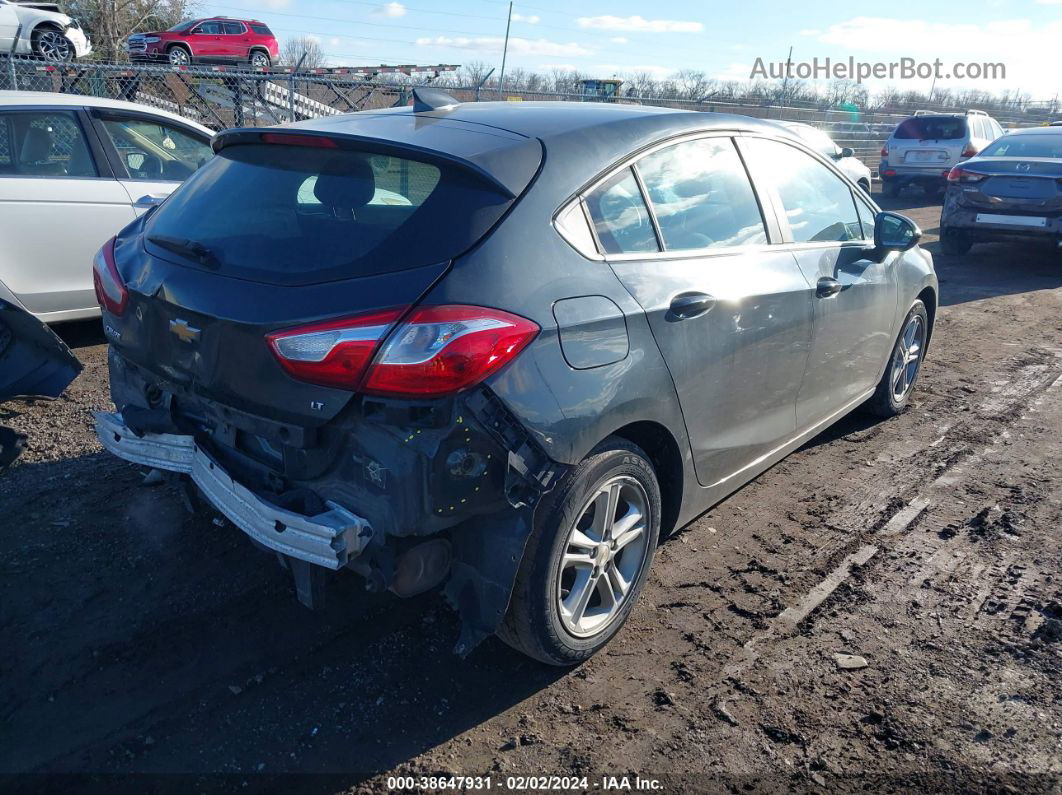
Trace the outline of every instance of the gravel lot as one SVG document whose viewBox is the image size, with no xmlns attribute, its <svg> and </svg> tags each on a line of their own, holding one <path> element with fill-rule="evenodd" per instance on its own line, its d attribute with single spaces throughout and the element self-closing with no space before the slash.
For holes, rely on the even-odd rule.
<svg viewBox="0 0 1062 795">
<path fill-rule="evenodd" d="M 388 774 L 492 774 L 497 789 L 508 775 L 585 774 L 592 790 L 606 774 L 656 777 L 670 789 L 893 789 L 1058 791 L 1062 777 L 1062 545 L 1062 255 L 1048 250 L 987 244 L 963 259 L 943 257 L 935 243 L 940 208 L 915 191 L 886 203 L 920 222 L 937 260 L 943 301 L 929 358 L 908 413 L 880 424 L 855 415 L 830 430 L 665 542 L 642 600 L 628 626 L 603 654 L 570 672 L 540 667 L 491 639 L 464 662 L 450 655 L 457 620 L 434 594 L 409 601 L 366 595 L 355 575 L 338 578 L 324 611 L 311 613 L 297 605 L 289 576 L 234 529 L 188 515 L 170 486 L 144 486 L 139 470 L 101 452 L 91 431 L 91 410 L 109 407 L 103 338 L 93 323 L 63 329 L 86 370 L 60 401 L 4 403 L 0 420 L 31 434 L 31 449 L 0 481 L 0 628 L 6 653 L 0 656 L 0 773 L 46 772 L 111 774 L 184 772 L 183 786 L 262 790 L 297 785 L 282 773 L 329 774 L 297 782 L 310 791 L 386 790 Z M 838 654 L 859 655 L 867 666 L 846 671 Z"/>
</svg>

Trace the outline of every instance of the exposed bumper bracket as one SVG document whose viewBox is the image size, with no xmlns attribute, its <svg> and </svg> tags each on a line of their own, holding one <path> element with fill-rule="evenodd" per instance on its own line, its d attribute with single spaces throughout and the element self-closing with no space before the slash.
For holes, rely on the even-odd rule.
<svg viewBox="0 0 1062 795">
<path fill-rule="evenodd" d="M 120 414 L 99 412 L 95 414 L 97 436 L 105 448 L 113 454 L 130 462 L 189 475 L 210 503 L 251 538 L 272 550 L 295 559 L 334 570 L 345 566 L 365 549 L 372 537 L 372 530 L 367 521 L 335 503 L 325 502 L 329 510 L 314 516 L 294 513 L 267 502 L 233 479 L 220 464 L 196 444 L 194 438 L 186 435 L 145 433 L 139 437 L 126 426 Z"/>
</svg>

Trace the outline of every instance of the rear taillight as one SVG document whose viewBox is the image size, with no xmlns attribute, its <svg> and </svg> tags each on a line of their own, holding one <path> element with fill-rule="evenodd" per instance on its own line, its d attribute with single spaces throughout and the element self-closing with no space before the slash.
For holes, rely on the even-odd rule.
<svg viewBox="0 0 1062 795">
<path fill-rule="evenodd" d="M 128 292 L 118 272 L 114 257 L 114 246 L 115 238 L 111 237 L 95 255 L 93 261 L 93 276 L 94 288 L 97 300 L 100 306 L 115 315 L 123 315 L 128 301 Z"/>
<path fill-rule="evenodd" d="M 974 183 L 979 182 L 985 179 L 986 175 L 956 166 L 947 173 L 947 181 L 950 183 Z"/>
<path fill-rule="evenodd" d="M 354 391 L 360 384 L 374 353 L 389 329 L 407 309 L 394 308 L 343 319 L 330 321 L 267 334 L 267 340 L 280 363 L 289 374 L 302 381 Z"/>
<path fill-rule="evenodd" d="M 978 154 L 978 150 L 974 146 L 972 143 L 967 145 L 963 151 L 960 156 L 966 158 L 970 158 L 975 156 Z"/>
<path fill-rule="evenodd" d="M 417 309 L 380 345 L 392 326 L 407 309 L 397 308 L 268 334 L 266 338 L 283 368 L 296 379 L 317 384 L 385 396 L 436 397 L 455 393 L 477 384 L 510 362 L 538 333 L 541 328 L 530 320 L 498 310 L 471 306 L 438 306 Z"/>
<path fill-rule="evenodd" d="M 880 153 L 882 158 L 887 158 L 889 154 L 888 144 L 884 144 L 881 149 L 881 153 Z"/>
<path fill-rule="evenodd" d="M 532 321 L 500 310 L 471 306 L 451 306 L 418 308 L 390 337 L 376 356 L 365 379 L 363 390 L 372 394 L 411 397 L 432 397 L 455 393 L 479 383 L 512 361 L 538 334 L 540 327 Z"/>
</svg>

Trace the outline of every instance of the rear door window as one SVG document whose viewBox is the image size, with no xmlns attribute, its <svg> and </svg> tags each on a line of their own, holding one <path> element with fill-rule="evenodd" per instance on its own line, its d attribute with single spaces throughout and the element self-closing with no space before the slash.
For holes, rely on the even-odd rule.
<svg viewBox="0 0 1062 795">
<path fill-rule="evenodd" d="M 0 114 L 0 125 L 4 125 L 7 138 L 6 143 L 0 143 L 0 173 L 24 176 L 59 177 L 97 177 L 98 173 L 83 131 L 74 113 L 70 112 L 12 112 Z M 3 155 L 6 146 L 6 166 Z"/>
<path fill-rule="evenodd" d="M 767 243 L 767 237 L 759 206 L 744 167 L 730 138 L 709 138 L 678 143 L 643 157 L 636 165 L 646 187 L 658 224 L 666 250 L 690 250 Z"/>
<path fill-rule="evenodd" d="M 150 219 L 145 230 L 148 243 L 156 255 L 238 277 L 280 284 L 304 284 L 391 272 L 446 261 L 465 251 L 492 227 L 512 201 L 471 172 L 457 166 L 362 151 L 282 145 L 242 144 L 226 147 L 184 183 Z M 190 240 L 198 251 L 187 248 Z"/>
<path fill-rule="evenodd" d="M 602 251 L 609 254 L 657 252 L 659 247 L 651 219 L 635 176 L 630 168 L 625 168 L 611 177 L 591 192 L 585 199 Z"/>
<path fill-rule="evenodd" d="M 243 34 L 245 30 L 243 23 L 233 22 L 224 22 L 222 25 L 223 33 L 229 35 L 236 35 Z"/>
<path fill-rule="evenodd" d="M 791 230 L 794 242 L 841 242 L 862 239 L 863 233 L 851 190 L 845 181 L 807 153 L 781 142 L 750 137 L 748 143 L 753 163 L 760 177 L 773 183 L 781 201 L 783 214 Z"/>
<path fill-rule="evenodd" d="M 966 119 L 959 117 L 949 117 L 920 116 L 908 118 L 899 124 L 893 136 L 900 140 L 959 140 L 965 138 L 967 133 Z"/>
</svg>

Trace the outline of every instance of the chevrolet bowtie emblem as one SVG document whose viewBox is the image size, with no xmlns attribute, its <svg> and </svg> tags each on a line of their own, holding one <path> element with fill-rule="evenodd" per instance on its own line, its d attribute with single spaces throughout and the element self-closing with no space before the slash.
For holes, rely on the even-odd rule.
<svg viewBox="0 0 1062 795">
<path fill-rule="evenodd" d="M 184 319 L 178 319 L 169 321 L 169 330 L 184 342 L 191 343 L 199 340 L 201 333 L 200 329 L 190 326 Z"/>
</svg>

